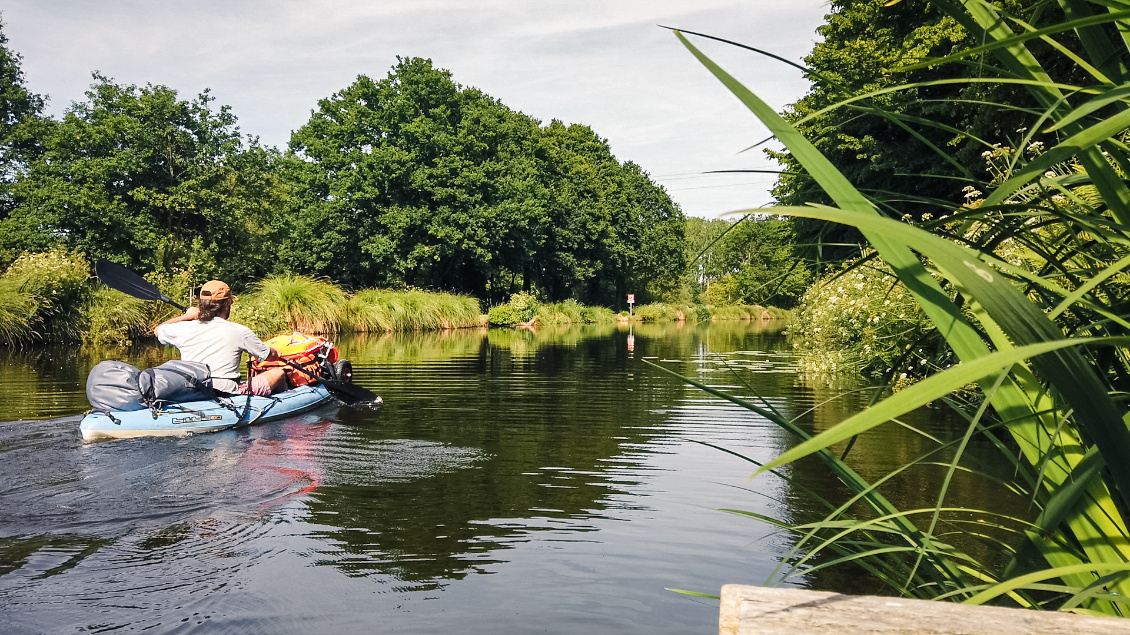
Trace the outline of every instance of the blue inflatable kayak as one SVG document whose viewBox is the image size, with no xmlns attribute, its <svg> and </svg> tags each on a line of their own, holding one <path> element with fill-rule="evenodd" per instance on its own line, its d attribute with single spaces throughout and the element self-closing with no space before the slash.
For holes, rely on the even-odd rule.
<svg viewBox="0 0 1130 635">
<path fill-rule="evenodd" d="M 266 397 L 251 396 L 249 408 L 247 397 L 237 396 L 216 401 L 207 400 L 172 404 L 158 411 L 147 409 L 128 411 L 95 411 L 86 415 L 79 424 L 83 440 L 126 438 L 145 436 L 172 436 L 215 431 L 282 418 L 309 410 L 327 402 L 332 396 L 323 385 L 306 385 Z"/>
</svg>

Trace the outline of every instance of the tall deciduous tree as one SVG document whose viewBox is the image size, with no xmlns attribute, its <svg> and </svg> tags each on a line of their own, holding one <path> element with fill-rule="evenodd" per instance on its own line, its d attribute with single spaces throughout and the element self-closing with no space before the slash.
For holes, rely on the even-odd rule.
<svg viewBox="0 0 1130 635">
<path fill-rule="evenodd" d="M 280 158 L 276 153 L 242 141 L 235 118 L 226 106 L 213 111 L 207 91 L 191 101 L 179 100 L 175 91 L 164 86 L 123 86 L 97 74 L 85 101 L 76 103 L 39 139 L 43 151 L 26 165 L 26 173 L 13 187 L 15 207 L 0 224 L 0 248 L 14 252 L 45 249 L 58 244 L 98 257 L 106 257 L 142 270 L 195 269 L 200 276 L 221 276 L 235 282 L 263 275 L 271 269 L 280 215 L 286 203 L 288 187 L 280 175 Z"/>
<path fill-rule="evenodd" d="M 617 163 L 606 143 L 585 126 L 566 126 L 556 121 L 545 127 L 475 89 L 462 87 L 428 60 L 405 57 L 379 82 L 361 75 L 355 83 L 321 102 L 308 123 L 294 133 L 289 147 L 301 161 L 302 204 L 285 257 L 288 267 L 331 277 L 350 286 L 418 286 L 469 293 L 494 302 L 517 289 L 534 290 L 553 300 L 573 297 L 586 302 L 610 304 L 630 286 L 650 283 L 657 294 L 681 269 L 682 214 L 636 165 Z"/>
<path fill-rule="evenodd" d="M 936 212 L 931 201 L 962 202 L 961 186 L 968 183 L 951 177 L 983 178 L 981 154 L 989 143 L 1007 143 L 1018 136 L 1018 130 L 1033 125 L 1039 114 L 1024 108 L 1035 105 L 1022 86 L 978 83 L 940 83 L 970 77 L 1001 77 L 988 59 L 905 72 L 899 70 L 924 59 L 949 55 L 976 46 L 963 27 L 928 0 L 833 0 L 826 24 L 817 29 L 822 38 L 805 61 L 813 88 L 787 110 L 786 115 L 851 182 L 892 216 L 918 218 L 926 211 Z M 786 167 L 773 192 L 779 203 L 790 205 L 831 202 L 788 152 L 772 154 Z M 809 249 L 807 254 L 837 257 L 859 253 L 856 247 L 835 248 L 836 243 L 858 243 L 858 234 L 841 226 L 800 219 L 796 222 L 801 243 L 832 243 L 831 252 Z M 900 85 L 933 82 L 876 96 L 817 115 L 824 109 L 850 97 Z M 1004 3 L 1016 13 L 1025 13 L 1033 0 L 1008 0 Z M 1011 103 L 1017 107 L 1006 111 L 985 106 L 987 102 Z M 872 107 L 882 108 L 890 116 L 881 116 Z M 946 126 L 926 125 L 927 120 Z"/>
<path fill-rule="evenodd" d="M 447 72 L 433 68 L 428 60 L 402 59 L 387 78 L 378 82 L 362 75 L 353 85 L 319 102 L 319 110 L 292 136 L 291 149 L 304 161 L 302 209 L 287 254 L 287 263 L 294 268 L 332 277 L 351 286 L 410 285 L 476 293 L 508 271 L 522 272 L 545 229 L 542 186 L 535 177 L 536 123 L 475 90 L 459 88 Z"/>
<path fill-rule="evenodd" d="M 28 161 L 35 156 L 39 147 L 38 138 L 43 132 L 43 128 L 51 123 L 40 116 L 45 103 L 44 97 L 31 92 L 26 88 L 24 75 L 21 65 L 22 57 L 10 49 L 2 20 L 0 20 L 0 219 L 6 218 L 14 206 L 11 189 L 25 168 Z M 5 259 L 0 253 L 0 264 Z"/>
<path fill-rule="evenodd" d="M 812 279 L 809 271 L 795 254 L 795 237 L 792 223 L 782 218 L 748 216 L 738 221 L 687 219 L 687 253 L 692 289 L 704 303 L 715 305 L 734 304 L 751 304 L 789 308 L 794 307 Z"/>
</svg>

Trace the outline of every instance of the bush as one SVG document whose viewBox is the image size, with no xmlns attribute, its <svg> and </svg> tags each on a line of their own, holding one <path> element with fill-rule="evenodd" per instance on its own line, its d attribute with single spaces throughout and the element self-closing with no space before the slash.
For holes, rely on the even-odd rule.
<svg viewBox="0 0 1130 635">
<path fill-rule="evenodd" d="M 933 328 L 908 290 L 893 276 L 893 272 L 881 261 L 873 260 L 866 265 L 850 266 L 825 276 L 804 294 L 787 331 L 790 342 L 800 353 L 800 365 L 803 371 L 815 374 L 831 374 L 852 371 L 868 374 L 881 374 L 889 369 Z M 912 374 L 924 370 L 911 359 L 908 370 Z"/>
<path fill-rule="evenodd" d="M 128 345 L 141 336 L 148 334 L 151 326 L 160 321 L 154 318 L 154 306 L 163 306 L 162 304 L 138 299 L 100 285 L 93 292 L 90 300 L 84 308 L 87 328 L 82 337 L 83 343 L 99 345 L 109 344 Z"/>
<path fill-rule="evenodd" d="M 591 324 L 603 324 L 612 323 L 617 320 L 617 316 L 612 310 L 605 307 L 589 307 L 587 306 L 582 308 L 582 321 Z"/>
<path fill-rule="evenodd" d="M 561 303 L 543 304 L 539 306 L 537 317 L 538 324 L 590 324 L 615 322 L 616 316 L 611 310 L 604 307 L 592 307 L 584 306 L 572 298 Z"/>
<path fill-rule="evenodd" d="M 635 310 L 634 314 L 637 319 L 644 322 L 657 321 L 681 321 L 696 322 L 710 319 L 711 313 L 709 309 L 700 305 L 676 305 L 660 302 L 642 305 Z"/>
<path fill-rule="evenodd" d="M 504 305 L 497 305 L 489 310 L 487 318 L 490 324 L 501 326 L 512 326 L 516 324 L 530 322 L 538 315 L 539 303 L 533 295 L 525 293 L 517 293 L 512 295 L 508 303 Z"/>
<path fill-rule="evenodd" d="M 46 252 L 20 255 L 0 277 L 0 341 L 7 343 L 27 342 L 47 338 L 58 340 L 71 340 L 80 338 L 85 326 L 82 308 L 90 296 L 91 286 L 86 284 L 90 271 L 90 265 L 82 254 L 70 252 L 60 247 Z"/>
<path fill-rule="evenodd" d="M 676 310 L 672 306 L 659 302 L 642 305 L 635 309 L 634 316 L 639 320 L 644 322 L 657 321 L 673 321 L 678 319 Z"/>
<path fill-rule="evenodd" d="M 726 305 L 722 306 L 713 306 L 709 307 L 715 319 L 720 320 L 757 320 L 766 318 L 773 319 L 788 319 L 793 315 L 791 311 L 774 307 L 763 307 L 759 305 Z"/>
<path fill-rule="evenodd" d="M 538 324 L 575 324 L 584 322 L 583 315 L 584 306 L 572 299 L 564 301 L 564 302 L 540 305 L 537 316 Z"/>
</svg>

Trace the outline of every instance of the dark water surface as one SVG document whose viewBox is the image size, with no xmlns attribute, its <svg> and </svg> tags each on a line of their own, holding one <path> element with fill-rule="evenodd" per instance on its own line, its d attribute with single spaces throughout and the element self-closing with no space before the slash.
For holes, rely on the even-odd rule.
<svg viewBox="0 0 1130 635">
<path fill-rule="evenodd" d="M 759 393 L 789 416 L 799 415 L 841 392 L 802 380 L 780 335 L 746 323 L 693 327 L 655 326 L 632 331 L 612 327 L 530 331 L 491 330 L 346 339 L 338 347 L 354 363 L 356 381 L 382 395 L 387 405 L 375 412 L 330 406 L 289 420 L 215 434 L 83 443 L 78 433 L 87 370 L 106 356 L 152 366 L 174 353 L 160 347 L 99 351 L 50 348 L 0 352 L 0 420 L 0 454 L 0 631 L 6 634 L 131 632 L 286 633 L 716 633 L 717 601 L 674 594 L 665 587 L 717 593 L 722 583 L 764 583 L 791 544 L 766 524 L 714 510 L 732 506 L 786 520 L 805 514 L 801 499 L 771 475 L 748 482 L 754 466 L 709 444 L 765 461 L 793 443 L 778 428 L 755 415 L 713 398 L 640 362 L 642 357 L 744 396 Z M 864 470 L 879 474 L 920 451 L 920 439 L 889 425 L 853 449 Z M 836 423 L 861 405 L 851 398 L 835 400 L 802 417 L 815 430 Z M 929 505 L 933 486 L 929 478 L 897 484 L 893 497 Z M 919 422 L 944 434 L 951 424 L 927 410 Z M 849 588 L 858 581 L 831 578 L 797 583 Z M 816 470 L 805 481 L 814 488 L 829 486 Z"/>
</svg>

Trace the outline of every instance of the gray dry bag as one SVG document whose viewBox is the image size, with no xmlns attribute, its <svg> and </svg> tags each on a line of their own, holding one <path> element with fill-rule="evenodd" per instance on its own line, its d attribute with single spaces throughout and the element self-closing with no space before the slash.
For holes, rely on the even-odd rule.
<svg viewBox="0 0 1130 635">
<path fill-rule="evenodd" d="M 146 407 L 140 402 L 139 379 L 140 370 L 132 365 L 119 361 L 107 360 L 99 363 L 89 373 L 86 385 L 86 394 L 89 402 L 93 409 L 107 411 L 113 410 L 122 411 L 140 410 Z"/>
<path fill-rule="evenodd" d="M 212 388 L 210 368 L 207 364 L 177 360 L 170 360 L 156 367 L 141 371 L 138 381 L 142 403 L 152 407 L 161 402 L 171 402 L 194 401 L 217 398 Z"/>
</svg>

